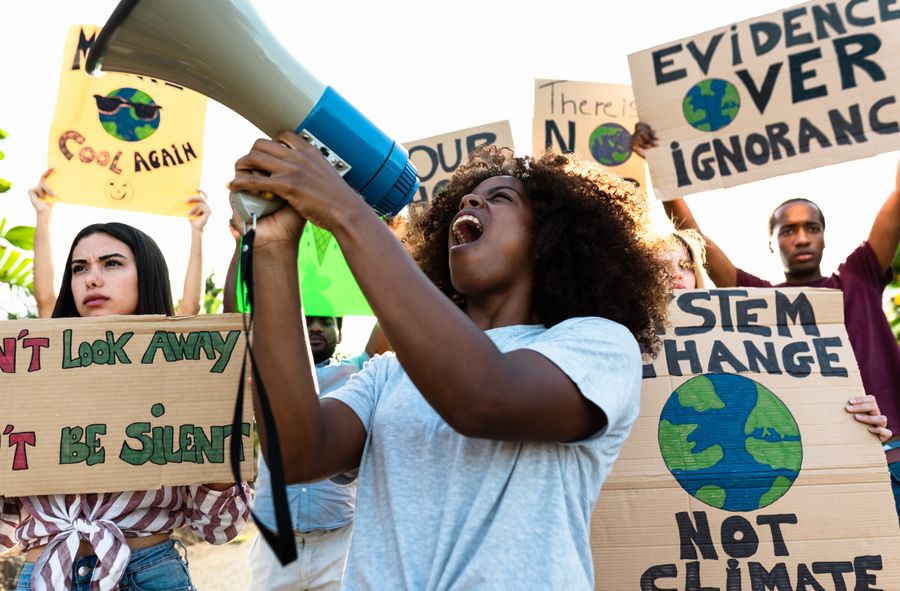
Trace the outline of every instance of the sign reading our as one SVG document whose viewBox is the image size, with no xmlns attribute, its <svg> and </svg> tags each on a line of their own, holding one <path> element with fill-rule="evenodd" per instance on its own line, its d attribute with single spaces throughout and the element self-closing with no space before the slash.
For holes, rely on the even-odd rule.
<svg viewBox="0 0 900 591">
<path fill-rule="evenodd" d="M 242 423 L 240 434 L 232 432 L 233 405 L 244 349 L 240 314 L 171 319 L 158 316 L 117 316 L 98 319 L 81 318 L 0 321 L 0 427 L 0 496 L 102 492 L 154 489 L 161 486 L 230 481 L 229 442 L 234 436 L 242 439 L 241 473 L 250 481 L 254 475 L 252 423 Z M 253 411 L 249 397 L 243 413 L 249 422 Z"/>
<path fill-rule="evenodd" d="M 755 18 L 630 55 L 629 61 L 640 118 L 655 128 L 660 138 L 660 146 L 647 152 L 654 188 L 663 200 L 869 156 L 900 148 L 900 111 L 897 104 L 900 70 L 900 5 L 891 0 L 817 0 Z"/>
<path fill-rule="evenodd" d="M 599 589 L 636 589 L 642 591 L 832 591 L 854 589 L 900 589 L 900 537 L 885 457 L 878 440 L 844 410 L 849 399 L 863 393 L 861 379 L 843 323 L 842 292 L 835 290 L 787 288 L 677 291 L 669 309 L 669 321 L 658 356 L 645 364 L 640 414 L 603 489 L 593 515 L 591 541 Z"/>
<path fill-rule="evenodd" d="M 486 145 L 497 145 L 514 149 L 509 121 L 500 121 L 432 137 L 404 143 L 411 161 L 416 167 L 420 181 L 419 190 L 412 202 L 413 208 L 427 205 L 437 193 L 448 183 L 450 178 L 459 166 L 467 161 L 469 154 L 476 148 Z"/>
<path fill-rule="evenodd" d="M 572 153 L 589 162 L 597 163 L 612 172 L 643 187 L 645 183 L 644 160 L 631 150 L 631 133 L 638 119 L 631 87 L 627 85 L 561 80 L 549 80 L 537 79 L 535 83 L 535 110 L 533 123 L 532 148 L 535 155 L 549 149 L 563 153 Z"/>
<path fill-rule="evenodd" d="M 97 77 L 88 75 L 84 70 L 86 57 L 99 33 L 99 27 L 77 25 L 70 28 L 66 41 L 56 107 L 48 148 L 48 164 L 54 171 L 47 181 L 59 201 L 90 206 L 133 210 L 166 215 L 186 216 L 192 206 L 185 201 L 198 193 L 202 164 L 206 98 L 198 93 L 168 82 L 124 73 L 105 73 Z"/>
</svg>

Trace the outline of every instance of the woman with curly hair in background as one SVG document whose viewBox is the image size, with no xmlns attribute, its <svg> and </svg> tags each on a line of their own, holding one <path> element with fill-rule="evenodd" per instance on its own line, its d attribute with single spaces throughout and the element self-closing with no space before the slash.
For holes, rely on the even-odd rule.
<svg viewBox="0 0 900 591">
<path fill-rule="evenodd" d="M 290 205 L 259 221 L 254 252 L 256 361 L 277 420 L 289 483 L 358 473 L 358 496 L 353 537 L 344 582 L 346 589 L 594 589 L 594 577 L 589 540 L 590 516 L 600 489 L 638 413 L 641 378 L 641 346 L 652 348 L 666 308 L 665 259 L 661 244 L 649 239 L 643 203 L 627 182 L 561 155 L 515 159 L 507 149 L 480 149 L 460 168 L 412 233 L 415 262 L 353 190 L 343 182 L 317 150 L 289 131 L 272 140 L 260 140 L 237 164 L 232 190 L 277 193 Z M 374 358 L 342 388 L 319 399 L 311 367 L 297 286 L 297 244 L 305 219 L 332 232 L 396 353 Z"/>
</svg>

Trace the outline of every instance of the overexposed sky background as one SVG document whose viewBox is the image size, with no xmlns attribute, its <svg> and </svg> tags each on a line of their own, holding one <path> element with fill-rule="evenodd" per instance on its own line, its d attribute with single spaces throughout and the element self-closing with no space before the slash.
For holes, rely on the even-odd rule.
<svg viewBox="0 0 900 591">
<path fill-rule="evenodd" d="M 742 3 L 713 0 L 602 2 L 587 0 L 557 2 L 452 0 L 447 2 L 414 2 L 407 0 L 312 2 L 249 0 L 275 36 L 298 61 L 324 83 L 333 86 L 387 134 L 403 142 L 505 119 L 510 121 L 517 152 L 530 153 L 534 82 L 537 78 L 630 83 L 627 54 L 790 6 L 795 2 L 771 0 Z M 0 145 L 7 158 L 0 162 L 0 176 L 14 182 L 13 190 L 0 196 L 0 215 L 17 224 L 34 224 L 34 214 L 26 193 L 46 167 L 47 148 L 67 30 L 73 24 L 103 25 L 117 4 L 114 0 L 36 0 L 0 3 L 0 126 L 10 134 Z M 823 272 L 830 273 L 867 234 L 878 208 L 893 187 L 898 151 L 867 159 L 688 197 L 689 203 L 705 231 L 744 269 L 770 279 L 781 280 L 780 261 L 768 252 L 766 225 L 770 209 L 785 199 L 801 195 L 819 202 L 829 220 Z M 204 277 L 213 270 L 222 282 L 234 244 L 226 225 L 230 215 L 225 184 L 232 176 L 233 164 L 262 133 L 230 110 L 210 100 L 207 117 L 202 187 L 210 197 L 213 212 L 204 237 Z M 57 284 L 71 239 L 83 226 L 99 221 L 121 221 L 138 226 L 156 239 L 167 257 L 176 298 L 180 295 L 187 259 L 189 228 L 185 219 L 58 204 L 55 208 L 52 228 Z M 347 336 L 355 345 L 369 327 L 363 322 L 364 330 Z M 224 0 L 205 0 L 213 10 Z M 239 80 L 239 73 L 229 71 L 226 75 Z M 247 91 L 265 94 L 263 87 Z"/>
</svg>

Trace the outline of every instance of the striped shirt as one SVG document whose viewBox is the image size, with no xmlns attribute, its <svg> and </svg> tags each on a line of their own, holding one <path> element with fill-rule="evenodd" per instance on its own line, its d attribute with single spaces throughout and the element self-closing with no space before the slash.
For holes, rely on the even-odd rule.
<svg viewBox="0 0 900 591">
<path fill-rule="evenodd" d="M 92 545 L 98 561 L 91 583 L 91 591 L 115 591 L 130 559 L 131 551 L 125 539 L 169 532 L 184 525 L 188 525 L 209 543 L 222 544 L 234 538 L 244 528 L 249 516 L 249 505 L 241 498 L 238 484 L 220 492 L 203 485 L 177 487 L 163 487 L 157 490 L 94 494 L 79 494 L 9 498 L 0 497 L 0 551 L 20 543 L 24 549 L 46 546 L 35 565 L 32 580 L 35 591 L 70 589 L 72 585 L 72 565 L 81 541 L 86 540 Z M 248 486 L 242 482 L 248 500 L 250 494 Z"/>
</svg>

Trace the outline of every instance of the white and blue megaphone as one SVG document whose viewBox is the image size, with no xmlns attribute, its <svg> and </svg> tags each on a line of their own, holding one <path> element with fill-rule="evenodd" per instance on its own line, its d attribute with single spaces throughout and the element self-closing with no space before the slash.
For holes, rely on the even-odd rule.
<svg viewBox="0 0 900 591">
<path fill-rule="evenodd" d="M 290 128 L 318 147 L 329 162 L 375 211 L 382 215 L 395 215 L 415 196 L 419 182 L 406 149 L 381 131 L 331 87 L 325 86 L 291 56 L 273 38 L 247 0 L 122 0 L 103 28 L 88 55 L 86 66 L 88 72 L 105 71 L 130 73 L 157 78 L 190 88 L 227 106 L 271 136 Z M 231 195 L 233 205 L 246 222 L 276 210 L 284 203 L 278 197 L 263 198 L 240 192 Z"/>
</svg>

